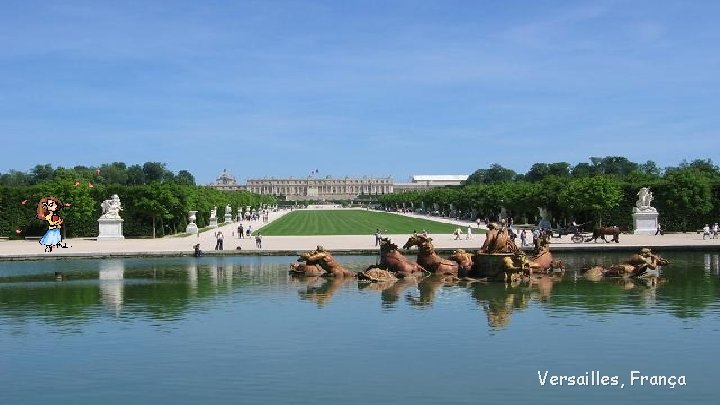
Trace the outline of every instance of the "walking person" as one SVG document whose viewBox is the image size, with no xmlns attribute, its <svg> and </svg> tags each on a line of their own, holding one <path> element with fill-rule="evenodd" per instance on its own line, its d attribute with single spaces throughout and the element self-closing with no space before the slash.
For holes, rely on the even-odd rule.
<svg viewBox="0 0 720 405">
<path fill-rule="evenodd" d="M 461 228 L 456 228 L 454 232 L 455 237 L 454 240 L 458 240 L 459 239 L 462 232 Z"/>
<path fill-rule="evenodd" d="M 223 231 L 217 231 L 215 234 L 216 239 L 216 243 L 215 250 L 223 250 L 223 242 L 224 236 L 222 232 Z"/>
<path fill-rule="evenodd" d="M 713 239 L 717 239 L 718 238 L 718 234 L 720 231 L 720 226 L 717 222 L 713 224 L 712 231 L 712 237 Z"/>
<path fill-rule="evenodd" d="M 535 249 L 539 249 L 540 245 L 539 244 L 540 240 L 541 232 L 539 228 L 535 227 L 534 229 L 533 227 L 531 234 L 532 234 L 533 242 Z"/>
<path fill-rule="evenodd" d="M 257 233 L 255 239 L 256 243 L 256 247 L 258 248 L 262 248 L 262 235 L 259 233 Z"/>
<path fill-rule="evenodd" d="M 710 228 L 708 224 L 705 224 L 704 228 L 703 226 L 703 240 L 707 239 L 705 238 L 710 238 Z"/>
<path fill-rule="evenodd" d="M 527 236 L 525 228 L 524 230 L 523 228 L 520 234 L 521 244 L 522 247 L 525 247 L 527 244 Z"/>
<path fill-rule="evenodd" d="M 241 223 L 238 227 L 238 232 L 239 238 L 244 238 L 244 228 L 242 224 Z"/>
<path fill-rule="evenodd" d="M 466 240 L 470 240 L 472 237 L 472 229 L 470 225 L 468 225 L 467 228 Z"/>
<path fill-rule="evenodd" d="M 379 228 L 376 228 L 376 231 L 374 235 L 375 237 L 375 246 L 379 246 L 382 238 L 382 236 L 381 232 Z"/>
<path fill-rule="evenodd" d="M 663 235 L 664 233 L 662 229 L 662 227 L 660 223 L 658 221 L 657 228 L 655 235 Z"/>
</svg>

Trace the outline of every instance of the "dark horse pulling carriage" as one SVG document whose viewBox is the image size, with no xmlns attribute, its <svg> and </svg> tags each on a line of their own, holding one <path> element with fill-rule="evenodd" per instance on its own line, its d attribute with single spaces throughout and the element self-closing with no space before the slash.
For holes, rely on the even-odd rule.
<svg viewBox="0 0 720 405">
<path fill-rule="evenodd" d="M 619 243 L 619 235 L 621 232 L 620 228 L 616 226 L 609 227 L 599 227 L 594 229 L 592 235 L 585 240 L 585 242 L 596 241 L 600 237 L 604 242 L 608 243 L 611 242 L 604 237 L 606 236 L 610 236 L 613 238 L 610 240 L 616 243 Z"/>
<path fill-rule="evenodd" d="M 551 229 L 547 232 L 554 238 L 560 238 L 565 235 L 572 235 L 570 240 L 574 243 L 588 242 L 592 241 L 596 242 L 599 237 L 605 242 L 608 243 L 611 241 L 619 243 L 619 235 L 621 232 L 620 228 L 616 226 L 608 227 L 598 227 L 593 229 L 592 233 L 585 233 L 581 231 L 580 226 L 568 226 L 570 227 Z M 612 240 L 607 240 L 604 236 L 611 236 Z"/>
</svg>

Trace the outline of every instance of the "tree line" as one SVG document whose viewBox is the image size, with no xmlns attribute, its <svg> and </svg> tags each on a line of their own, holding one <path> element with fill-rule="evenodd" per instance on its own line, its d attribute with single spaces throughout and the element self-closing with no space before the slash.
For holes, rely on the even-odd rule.
<svg viewBox="0 0 720 405">
<path fill-rule="evenodd" d="M 116 162 L 95 167 L 53 168 L 49 165 L 38 165 L 28 173 L 12 172 L 0 175 L 0 235 L 15 238 L 43 235 L 48 225 L 37 219 L 35 211 L 38 201 L 43 197 L 51 195 L 70 205 L 62 209 L 60 216 L 64 218 L 63 231 L 66 237 L 93 237 L 98 235 L 98 219 L 102 213 L 101 203 L 115 193 L 121 198 L 124 235 L 130 237 L 160 237 L 171 234 L 184 232 L 188 222 L 188 211 L 197 210 L 197 223 L 200 228 L 208 225 L 212 207 L 218 207 L 218 216 L 222 217 L 225 206 L 229 204 L 235 213 L 238 208 L 252 207 L 256 209 L 277 203 L 275 197 L 261 195 L 243 191 L 221 191 L 208 187 L 195 185 L 194 177 L 189 172 L 181 171 L 176 174 L 166 169 L 165 164 L 153 162 L 128 167 L 123 163 Z"/>
<path fill-rule="evenodd" d="M 687 231 L 701 228 L 705 223 L 720 221 L 720 170 L 710 159 L 702 160 L 684 161 L 678 165 L 661 169 L 652 160 L 640 165 L 623 157 L 590 158 L 590 163 L 580 163 L 574 166 L 566 162 L 533 164 L 527 173 L 519 174 L 498 164 L 473 172 L 463 186 L 442 187 L 429 190 L 383 195 L 379 201 L 388 208 L 436 209 L 444 213 L 458 212 L 467 217 L 496 218 L 503 208 L 518 222 L 538 223 L 540 206 L 550 211 L 554 225 L 563 226 L 573 220 L 590 223 L 595 226 L 617 225 L 628 230 L 632 228 L 632 208 L 636 205 L 638 189 L 649 186 L 654 195 L 653 206 L 658 209 L 664 229 L 671 231 Z"/>
<path fill-rule="evenodd" d="M 168 170 L 165 163 L 157 162 L 146 162 L 142 165 L 136 164 L 128 166 L 123 162 L 104 163 L 97 167 L 77 166 L 70 168 L 59 167 L 53 168 L 51 164 L 38 164 L 27 172 L 11 170 L 7 173 L 0 173 L 0 185 L 10 186 L 34 185 L 54 181 L 74 181 L 89 182 L 96 185 L 141 185 L 153 183 L 173 183 L 183 185 L 195 185 L 195 178 L 188 170 L 181 170 L 176 173 Z"/>
</svg>

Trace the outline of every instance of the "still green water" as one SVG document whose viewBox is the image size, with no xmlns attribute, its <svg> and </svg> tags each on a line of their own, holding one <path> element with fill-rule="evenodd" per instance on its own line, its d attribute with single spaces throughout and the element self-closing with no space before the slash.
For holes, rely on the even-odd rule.
<svg viewBox="0 0 720 405">
<path fill-rule="evenodd" d="M 295 279 L 286 274 L 293 257 L 226 257 L 0 262 L 0 379 L 3 385 L 0 401 L 5 404 L 230 404 L 378 404 L 581 403 L 585 404 L 626 403 L 640 404 L 715 403 L 718 397 L 720 326 L 720 286 L 718 253 L 664 254 L 673 263 L 663 269 L 663 281 L 654 288 L 642 282 L 586 281 L 573 271 L 590 264 L 619 262 L 628 255 L 565 254 L 560 257 L 570 269 L 562 280 L 510 287 L 500 284 L 444 284 L 431 280 L 383 285 L 360 284 L 354 280 Z M 667 386 L 631 385 L 631 371 L 645 375 L 682 376 L 686 385 Z M 616 378 L 621 386 L 551 385 L 551 376 L 573 376 L 591 383 L 594 374 Z M 354 271 L 375 263 L 374 257 L 337 257 Z M 55 271 L 64 272 L 65 280 L 55 281 Z M 539 377 L 548 372 L 544 386 Z"/>
</svg>

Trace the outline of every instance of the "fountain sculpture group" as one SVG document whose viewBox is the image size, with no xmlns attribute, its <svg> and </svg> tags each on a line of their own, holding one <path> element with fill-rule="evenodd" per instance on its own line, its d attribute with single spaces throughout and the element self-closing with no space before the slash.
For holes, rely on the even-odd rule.
<svg viewBox="0 0 720 405">
<path fill-rule="evenodd" d="M 442 258 L 436 253 L 430 237 L 420 234 L 412 234 L 402 248 L 417 247 L 417 260 L 413 261 L 405 256 L 398 247 L 388 238 L 382 238 L 380 244 L 380 263 L 356 274 L 344 268 L 320 245 L 315 251 L 303 253 L 296 262 L 290 265 L 290 273 L 298 275 L 334 277 L 356 277 L 361 280 L 376 281 L 388 281 L 411 277 L 420 278 L 431 274 L 450 280 L 479 280 L 512 282 L 536 274 L 562 270 L 562 263 L 553 260 L 548 239 L 544 237 L 538 240 L 532 256 L 528 257 L 517 247 L 510 237 L 508 228 L 503 224 L 491 224 L 482 248 L 474 254 L 458 249 L 448 258 Z"/>
<path fill-rule="evenodd" d="M 388 238 L 382 238 L 380 244 L 380 260 L 378 265 L 372 266 L 355 274 L 345 268 L 322 246 L 318 246 L 314 251 L 301 254 L 296 263 L 290 264 L 290 273 L 294 275 L 332 277 L 356 277 L 360 280 L 375 282 L 386 282 L 409 278 L 422 278 L 428 275 L 447 281 L 465 280 L 470 281 L 493 281 L 511 283 L 522 281 L 536 282 L 544 276 L 565 272 L 563 263 L 554 259 L 550 249 L 549 235 L 544 235 L 534 240 L 534 249 L 529 256 L 519 249 L 510 236 L 509 230 L 503 221 L 499 224 L 490 224 L 482 247 L 474 254 L 461 249 L 455 250 L 449 258 L 442 258 L 436 253 L 430 237 L 422 234 L 412 234 L 403 246 L 404 250 L 417 246 L 417 257 L 415 261 L 406 257 L 398 247 Z M 597 266 L 582 271 L 590 281 L 614 277 L 621 278 L 657 278 L 659 266 L 667 265 L 668 261 L 652 253 L 650 249 L 644 248 L 624 262 L 605 267 Z"/>
</svg>

